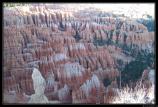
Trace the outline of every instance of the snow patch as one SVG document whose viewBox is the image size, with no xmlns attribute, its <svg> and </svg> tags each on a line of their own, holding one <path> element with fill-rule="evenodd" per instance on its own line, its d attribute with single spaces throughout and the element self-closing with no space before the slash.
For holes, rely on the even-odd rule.
<svg viewBox="0 0 158 107">
<path fill-rule="evenodd" d="M 60 53 L 58 55 L 57 53 L 54 57 L 54 61 L 61 61 L 65 59 L 68 59 L 66 55 L 67 54 Z"/>
<path fill-rule="evenodd" d="M 150 70 L 148 77 L 150 81 L 151 81 L 154 86 L 155 82 L 155 70 L 151 69 L 153 70 Z"/>
<path fill-rule="evenodd" d="M 86 49 L 83 43 L 76 43 L 78 44 L 70 45 L 70 50 L 74 50 L 73 49 L 77 50 L 81 49 L 85 50 Z"/>
<path fill-rule="evenodd" d="M 66 63 L 64 66 L 65 72 L 67 77 L 69 77 L 69 78 L 73 76 L 82 76 L 83 71 L 84 73 L 84 68 L 80 65 L 78 64 L 80 63 Z"/>
</svg>

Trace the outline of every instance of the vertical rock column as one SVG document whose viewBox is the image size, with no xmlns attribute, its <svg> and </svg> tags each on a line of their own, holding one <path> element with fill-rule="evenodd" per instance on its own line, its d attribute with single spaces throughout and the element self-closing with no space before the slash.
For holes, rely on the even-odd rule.
<svg viewBox="0 0 158 107">
<path fill-rule="evenodd" d="M 34 89 L 35 90 L 35 94 L 31 95 L 31 100 L 30 98 L 29 103 L 48 103 L 49 102 L 47 98 L 44 94 L 44 90 L 45 90 L 46 83 L 44 79 L 38 69 L 34 68 L 32 76 Z"/>
</svg>

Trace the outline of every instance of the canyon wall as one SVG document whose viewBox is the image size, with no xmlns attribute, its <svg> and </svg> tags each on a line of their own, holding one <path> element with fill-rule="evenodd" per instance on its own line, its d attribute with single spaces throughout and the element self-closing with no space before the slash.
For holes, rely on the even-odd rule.
<svg viewBox="0 0 158 107">
<path fill-rule="evenodd" d="M 109 85 L 109 87 L 105 87 L 103 81 L 105 78 L 114 82 L 119 75 L 119 72 L 116 66 L 117 65 L 116 60 L 121 59 L 123 60 L 126 56 L 123 52 L 121 45 L 129 47 L 131 49 L 136 47 L 140 50 L 155 51 L 153 50 L 147 50 L 153 46 L 154 36 L 154 32 L 148 32 L 147 28 L 143 25 L 132 21 L 132 20 L 127 21 L 122 19 L 118 20 L 112 17 L 97 17 L 98 14 L 86 14 L 82 12 L 78 13 L 71 10 L 53 9 L 48 6 L 32 6 L 28 7 L 18 8 L 10 10 L 6 8 L 4 9 L 3 26 L 3 56 L 4 90 L 8 93 L 14 91 L 16 95 L 20 95 L 23 97 L 30 96 L 36 93 L 33 83 L 32 73 L 35 67 L 38 69 L 46 83 L 45 86 L 44 93 L 49 101 L 57 100 L 63 103 L 107 103 L 107 98 L 108 93 L 115 93 L 115 85 Z M 125 63 L 133 59 L 130 57 L 128 61 L 124 60 Z"/>
</svg>

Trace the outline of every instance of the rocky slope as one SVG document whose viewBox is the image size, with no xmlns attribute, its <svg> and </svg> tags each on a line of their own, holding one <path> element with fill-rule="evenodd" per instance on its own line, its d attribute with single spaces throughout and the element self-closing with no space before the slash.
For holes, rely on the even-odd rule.
<svg viewBox="0 0 158 107">
<path fill-rule="evenodd" d="M 46 82 L 44 93 L 50 102 L 53 100 L 57 100 L 63 103 L 108 103 L 107 96 L 112 96 L 116 95 L 116 79 L 119 75 L 119 71 L 117 67 L 117 60 L 121 59 L 125 63 L 127 63 L 134 59 L 133 54 L 130 50 L 143 50 L 149 53 L 154 52 L 154 32 L 148 32 L 147 27 L 133 20 L 127 18 L 125 21 L 123 17 L 114 17 L 105 12 L 99 16 L 100 12 L 94 9 L 80 10 L 76 11 L 71 9 L 67 9 L 60 7 L 55 7 L 43 5 L 34 5 L 30 6 L 10 9 L 4 7 L 3 28 L 3 56 L 4 90 L 8 93 L 14 91 L 16 95 L 20 95 L 27 99 L 26 96 L 30 96 L 35 93 L 36 96 L 36 90 L 33 85 L 33 68 L 38 68 L 38 69 Z M 103 82 L 105 78 L 113 82 L 109 86 L 105 86 Z M 28 100 L 21 99 L 21 102 L 28 102 Z M 19 103 L 19 101 L 15 101 L 15 103 Z"/>
</svg>

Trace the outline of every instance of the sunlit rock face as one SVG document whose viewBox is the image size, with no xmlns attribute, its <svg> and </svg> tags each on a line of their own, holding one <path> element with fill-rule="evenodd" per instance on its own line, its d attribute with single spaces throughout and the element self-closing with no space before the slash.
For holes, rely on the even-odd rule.
<svg viewBox="0 0 158 107">
<path fill-rule="evenodd" d="M 5 92 L 4 96 L 9 96 L 11 92 L 14 92 L 14 98 L 20 96 L 21 100 L 13 100 L 15 101 L 5 99 L 5 102 L 10 103 L 17 103 L 21 102 L 26 103 L 52 103 L 56 101 L 59 103 L 108 103 L 107 98 L 108 95 L 115 96 L 116 92 L 115 93 L 116 86 L 112 83 L 116 82 L 116 79 L 120 74 L 117 68 L 117 60 L 119 59 L 126 63 L 131 62 L 134 58 L 126 55 L 123 51 L 123 46 L 132 49 L 145 50 L 149 53 L 154 52 L 154 32 L 149 32 L 145 26 L 132 20 L 126 20 L 122 17 L 115 18 L 108 13 L 100 12 L 100 10 L 88 8 L 84 10 L 82 9 L 67 8 L 63 6 L 53 5 L 38 5 L 34 4 L 29 6 L 24 6 L 12 9 L 4 8 L 3 23 L 3 58 L 4 88 Z M 103 82 L 105 78 L 113 82 L 106 87 Z M 148 76 L 151 78 L 152 74 Z M 112 95 L 108 93 L 114 93 Z"/>
<path fill-rule="evenodd" d="M 45 90 L 46 83 L 40 72 L 39 73 L 38 69 L 34 68 L 33 71 L 32 75 L 34 90 L 35 90 L 35 94 L 34 94 L 30 96 L 30 99 L 28 103 L 48 103 L 48 99 L 47 98 L 44 94 L 44 90 Z"/>
</svg>

